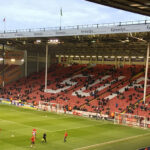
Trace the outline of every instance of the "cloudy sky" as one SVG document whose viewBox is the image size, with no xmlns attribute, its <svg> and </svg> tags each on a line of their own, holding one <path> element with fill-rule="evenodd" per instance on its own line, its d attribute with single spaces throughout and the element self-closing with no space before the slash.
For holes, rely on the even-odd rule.
<svg viewBox="0 0 150 150">
<path fill-rule="evenodd" d="M 148 17 L 132 13 L 127 12 L 120 10 L 108 7 L 85 1 L 86 0 L 0 0 L 0 30 L 3 30 L 4 28 L 8 30 L 17 29 L 35 28 L 46 27 L 53 27 L 60 26 L 60 8 L 62 8 L 63 15 L 62 18 L 62 26 L 82 25 L 85 24 L 93 24 L 110 23 L 124 21 L 141 20 L 150 19 Z M 5 24 L 3 21 L 4 17 L 5 19 Z"/>
</svg>

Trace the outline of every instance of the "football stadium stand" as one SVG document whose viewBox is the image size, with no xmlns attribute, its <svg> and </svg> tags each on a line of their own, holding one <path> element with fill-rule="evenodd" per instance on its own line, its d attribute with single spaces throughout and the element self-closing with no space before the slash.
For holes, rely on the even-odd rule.
<svg viewBox="0 0 150 150">
<path fill-rule="evenodd" d="M 139 115 L 145 116 L 149 117 L 150 113 L 150 88 L 147 89 L 147 102 L 145 106 L 142 101 L 143 96 L 144 80 L 144 66 L 140 65 L 127 65 L 123 67 L 117 68 L 112 65 L 97 65 L 93 66 L 83 65 L 77 65 L 77 64 L 67 67 L 63 67 L 65 66 L 59 64 L 51 66 L 48 70 L 48 87 L 47 92 L 44 92 L 44 70 L 38 73 L 34 73 L 27 77 L 22 78 L 14 82 L 7 84 L 4 89 L 0 93 L 0 97 L 5 98 L 18 100 L 19 99 L 29 103 L 39 103 L 39 101 L 44 101 L 53 103 L 57 103 L 61 104 L 68 109 L 70 107 L 74 109 L 92 112 L 99 112 L 105 114 L 111 115 L 112 112 L 124 112 Z"/>
<path fill-rule="evenodd" d="M 134 115 L 149 117 L 150 113 L 150 101 L 149 74 L 147 78 L 148 65 L 147 67 L 149 55 L 148 54 L 150 47 L 149 39 L 150 35 L 150 20 L 144 20 L 136 22 L 116 23 L 110 24 L 78 26 L 52 29 L 43 28 L 39 30 L 19 30 L 0 33 L 1 64 L 0 81 L 1 87 L 0 94 L 0 98 L 3 98 L 13 100 L 19 100 L 36 105 L 45 102 L 53 104 L 59 104 L 67 110 L 74 110 L 97 113 L 103 114 L 112 117 L 115 112 L 122 113 L 126 113 Z M 146 80 L 149 85 L 144 84 Z"/>
</svg>

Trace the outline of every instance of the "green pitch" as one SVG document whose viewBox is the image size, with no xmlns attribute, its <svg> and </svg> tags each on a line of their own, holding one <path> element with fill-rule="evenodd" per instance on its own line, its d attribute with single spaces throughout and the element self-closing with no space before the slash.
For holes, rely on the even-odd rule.
<svg viewBox="0 0 150 150">
<path fill-rule="evenodd" d="M 53 113 L 43 112 L 18 108 L 14 106 L 9 106 L 0 104 L 0 129 L 1 127 L 0 136 L 0 150 L 28 150 L 32 149 L 37 150 L 82 150 L 86 149 L 93 150 L 135 150 L 142 147 L 150 146 L 150 130 L 127 127 L 118 125 L 114 125 L 114 124 L 107 121 L 97 121 L 92 119 L 72 116 L 70 115 L 58 115 Z M 30 148 L 30 139 L 32 135 L 32 131 L 33 127 L 37 129 L 37 137 L 35 147 Z M 43 133 L 47 133 L 47 143 L 42 143 L 41 141 Z M 68 134 L 67 142 L 65 144 L 63 141 L 65 130 L 67 130 Z"/>
</svg>

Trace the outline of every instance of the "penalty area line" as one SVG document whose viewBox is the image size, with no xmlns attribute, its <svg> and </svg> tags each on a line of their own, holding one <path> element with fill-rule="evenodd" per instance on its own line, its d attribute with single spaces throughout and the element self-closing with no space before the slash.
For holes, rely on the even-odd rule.
<svg viewBox="0 0 150 150">
<path fill-rule="evenodd" d="M 148 135 L 150 135 L 150 133 L 145 133 L 147 134 L 138 135 L 125 138 L 114 140 L 102 143 L 91 145 L 87 146 L 74 149 L 72 150 L 86 150 L 90 148 L 95 148 L 99 146 L 102 146 L 107 144 L 111 144 L 124 141 L 136 138 L 141 137 Z"/>
</svg>

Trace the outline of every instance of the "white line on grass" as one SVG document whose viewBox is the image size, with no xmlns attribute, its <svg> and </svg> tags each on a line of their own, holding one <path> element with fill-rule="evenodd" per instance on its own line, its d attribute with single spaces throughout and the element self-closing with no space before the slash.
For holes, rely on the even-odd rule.
<svg viewBox="0 0 150 150">
<path fill-rule="evenodd" d="M 68 130 L 73 130 L 83 128 L 85 128 L 97 126 L 101 126 L 106 124 L 108 123 L 103 123 L 95 125 L 89 125 L 80 127 L 72 128 L 66 128 L 64 129 L 51 131 L 46 129 L 40 128 L 39 127 L 37 128 L 35 126 L 27 125 L 13 121 L 1 119 L 0 120 L 7 122 L 9 122 L 17 124 L 28 127 L 30 127 L 34 128 L 48 132 L 52 133 L 57 132 Z M 15 130 L 10 130 L 13 131 Z"/>
<path fill-rule="evenodd" d="M 124 141 L 136 138 L 141 137 L 148 135 L 150 135 L 150 133 L 145 133 L 147 134 L 138 135 L 125 138 L 114 140 L 102 143 L 100 143 L 96 144 L 83 147 L 74 149 L 75 150 L 86 150 L 90 148 L 93 148 L 101 146 L 108 144 L 110 144 Z"/>
<path fill-rule="evenodd" d="M 56 132 L 68 130 L 74 130 L 78 129 L 91 127 L 104 125 L 105 124 L 102 124 L 98 125 L 89 125 L 80 127 L 72 128 L 68 128 L 60 130 L 50 131 L 48 129 L 48 132 Z"/>
</svg>

